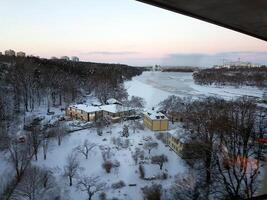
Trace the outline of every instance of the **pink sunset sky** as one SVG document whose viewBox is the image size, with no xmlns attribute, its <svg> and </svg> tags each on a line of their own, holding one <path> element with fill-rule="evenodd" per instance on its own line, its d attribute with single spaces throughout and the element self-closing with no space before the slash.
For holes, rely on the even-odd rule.
<svg viewBox="0 0 267 200">
<path fill-rule="evenodd" d="M 132 0 L 81 0 L 77 1 L 69 0 L 47 0 L 43 1 L 29 0 L 25 1 L 15 0 L 1 1 L 0 14 L 1 33 L 0 42 L 0 51 L 7 49 L 21 50 L 29 54 L 37 55 L 48 58 L 55 56 L 59 57 L 64 55 L 71 56 L 78 56 L 80 60 L 98 62 L 121 63 L 132 65 L 152 65 L 156 64 L 167 65 L 196 65 L 200 66 L 218 64 L 224 59 L 235 60 L 240 59 L 246 61 L 250 61 L 263 64 L 267 64 L 267 42 L 236 32 L 214 25 L 168 11 Z"/>
</svg>

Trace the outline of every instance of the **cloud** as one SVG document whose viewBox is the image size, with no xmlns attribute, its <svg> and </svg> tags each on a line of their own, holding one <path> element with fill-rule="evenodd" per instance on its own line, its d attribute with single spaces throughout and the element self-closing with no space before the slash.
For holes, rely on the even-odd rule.
<svg viewBox="0 0 267 200">
<path fill-rule="evenodd" d="M 224 61 L 237 61 L 240 57 L 241 61 L 248 61 L 253 63 L 266 64 L 267 62 L 267 52 L 263 52 L 243 51 L 240 51 L 236 52 L 224 52 L 213 54 L 179 54 L 181 53 L 173 54 L 169 54 L 162 59 L 162 65 L 173 65 L 188 66 L 209 67 L 210 67 L 217 64 L 222 64 L 224 59 Z"/>
<path fill-rule="evenodd" d="M 100 55 L 109 56 L 118 55 L 122 56 L 127 55 L 132 55 L 139 54 L 139 52 L 129 51 L 93 51 L 91 52 L 81 53 L 81 55 Z"/>
</svg>

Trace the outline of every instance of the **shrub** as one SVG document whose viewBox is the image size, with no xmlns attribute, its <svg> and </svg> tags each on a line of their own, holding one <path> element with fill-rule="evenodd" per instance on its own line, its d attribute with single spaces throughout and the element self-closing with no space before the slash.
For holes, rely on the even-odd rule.
<svg viewBox="0 0 267 200">
<path fill-rule="evenodd" d="M 105 161 L 102 165 L 102 166 L 108 174 L 109 173 L 110 173 L 113 166 L 113 163 L 110 161 Z"/>
<path fill-rule="evenodd" d="M 140 164 L 139 166 L 140 178 L 143 179 L 145 178 L 145 171 L 143 165 Z"/>
<path fill-rule="evenodd" d="M 114 189 L 119 189 L 126 186 L 126 183 L 125 185 L 124 181 L 121 180 L 115 183 L 113 183 L 111 187 Z"/>
</svg>

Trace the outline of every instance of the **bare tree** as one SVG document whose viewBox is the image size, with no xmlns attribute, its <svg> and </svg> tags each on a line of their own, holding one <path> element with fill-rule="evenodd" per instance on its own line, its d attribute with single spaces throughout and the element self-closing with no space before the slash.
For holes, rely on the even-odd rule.
<svg viewBox="0 0 267 200">
<path fill-rule="evenodd" d="M 123 127 L 122 136 L 125 137 L 129 137 L 129 129 L 127 125 L 124 125 Z"/>
<path fill-rule="evenodd" d="M 61 144 L 62 137 L 66 134 L 66 128 L 64 124 L 62 123 L 64 122 L 61 122 L 57 123 L 57 124 L 55 128 L 57 138 L 58 142 L 58 146 L 62 145 Z"/>
<path fill-rule="evenodd" d="M 163 154 L 158 156 L 153 156 L 151 159 L 151 163 L 154 164 L 158 164 L 161 170 L 162 170 L 163 166 L 164 163 L 168 161 L 168 159 L 166 155 Z"/>
<path fill-rule="evenodd" d="M 45 136 L 43 136 L 42 144 L 43 152 L 43 157 L 45 161 L 47 157 L 47 153 L 49 145 L 49 139 Z"/>
<path fill-rule="evenodd" d="M 135 148 L 135 150 L 132 154 L 133 160 L 134 160 L 136 165 L 138 164 L 138 160 L 143 157 L 144 157 L 144 151 L 141 151 L 140 148 Z"/>
<path fill-rule="evenodd" d="M 78 180 L 77 187 L 80 190 L 86 192 L 88 196 L 88 200 L 91 200 L 94 195 L 99 192 L 104 190 L 106 186 L 106 184 L 100 181 L 100 180 L 99 176 L 90 177 L 88 176 L 84 176 Z"/>
<path fill-rule="evenodd" d="M 171 119 L 172 123 L 174 123 L 174 116 L 181 113 L 185 110 L 185 105 L 183 99 L 180 98 L 180 97 L 173 95 L 170 96 L 159 104 L 160 106 L 160 110 L 164 111 Z"/>
<path fill-rule="evenodd" d="M 37 126 L 33 126 L 33 130 L 29 133 L 28 138 L 29 145 L 32 150 L 35 157 L 35 160 L 38 160 L 38 157 L 37 157 L 40 144 L 41 144 L 41 136 L 40 131 L 40 127 L 39 125 Z"/>
<path fill-rule="evenodd" d="M 194 200 L 198 199 L 202 199 L 200 197 L 200 192 L 199 194 L 197 180 L 195 176 L 193 171 L 190 170 L 188 174 L 184 175 L 185 174 L 176 176 L 173 184 L 172 185 L 172 186 L 167 194 L 167 199 L 178 200 L 190 200 L 194 199 Z"/>
<path fill-rule="evenodd" d="M 89 152 L 98 145 L 94 144 L 96 143 L 91 143 L 86 139 L 83 144 L 77 147 L 76 146 L 76 150 L 79 154 L 80 153 L 84 156 L 85 156 L 86 159 L 88 159 Z"/>
<path fill-rule="evenodd" d="M 19 182 L 23 174 L 30 162 L 32 155 L 30 155 L 28 154 L 28 150 L 25 145 L 21 144 L 19 144 L 15 141 L 10 143 L 8 148 L 10 155 L 9 159 L 16 171 L 16 178 Z"/>
<path fill-rule="evenodd" d="M 66 161 L 66 165 L 64 167 L 64 175 L 69 178 L 69 186 L 72 186 L 73 182 L 73 178 L 77 175 L 79 170 L 81 169 L 80 166 L 79 160 L 77 158 L 76 153 L 75 155 L 72 151 L 72 153 L 68 155 Z"/>
<path fill-rule="evenodd" d="M 18 184 L 11 198 L 15 198 L 22 199 L 34 200 L 45 199 L 45 197 L 53 198 L 52 195 L 53 197 L 55 191 L 53 190 L 56 185 L 54 179 L 54 177 L 50 173 L 49 176 L 47 171 L 35 166 L 30 166 L 25 172 L 21 180 Z"/>
<path fill-rule="evenodd" d="M 153 141 L 148 141 L 150 142 L 146 142 L 144 145 L 144 149 L 147 149 L 150 155 L 151 150 L 158 147 L 158 143 Z"/>
</svg>

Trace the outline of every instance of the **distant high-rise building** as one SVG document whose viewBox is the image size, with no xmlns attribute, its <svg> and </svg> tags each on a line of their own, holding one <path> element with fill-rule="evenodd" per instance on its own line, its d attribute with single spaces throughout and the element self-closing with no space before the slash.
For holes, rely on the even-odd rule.
<svg viewBox="0 0 267 200">
<path fill-rule="evenodd" d="M 63 56 L 59 58 L 62 60 L 70 61 L 69 60 L 71 59 L 67 56 Z"/>
<path fill-rule="evenodd" d="M 79 58 L 77 56 L 73 56 L 72 55 L 71 60 L 75 62 L 79 62 Z"/>
<path fill-rule="evenodd" d="M 8 50 L 6 50 L 5 53 L 6 56 L 15 56 L 15 51 L 10 49 Z"/>
<path fill-rule="evenodd" d="M 25 57 L 26 55 L 26 53 L 21 51 L 19 52 L 17 52 L 17 57 Z"/>
</svg>

